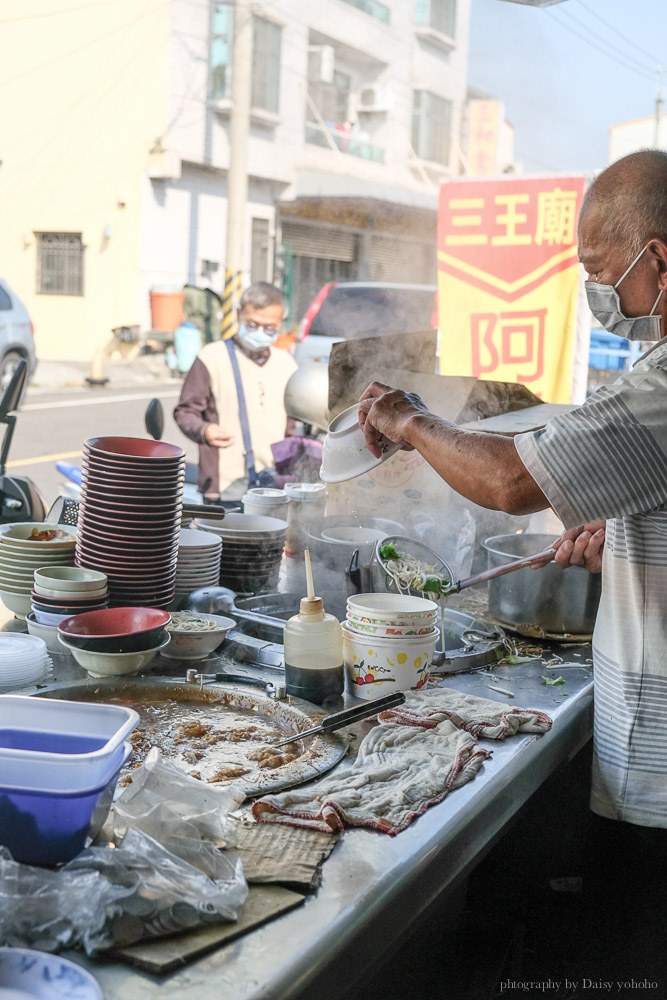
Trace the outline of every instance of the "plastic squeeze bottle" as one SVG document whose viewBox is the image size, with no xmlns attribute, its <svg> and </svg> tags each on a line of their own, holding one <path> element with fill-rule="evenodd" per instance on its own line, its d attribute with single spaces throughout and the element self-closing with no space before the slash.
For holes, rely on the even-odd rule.
<svg viewBox="0 0 667 1000">
<path fill-rule="evenodd" d="M 286 687 L 287 693 L 318 705 L 336 702 L 344 691 L 344 674 L 341 624 L 334 616 L 325 612 L 322 599 L 314 594 L 309 550 L 305 549 L 308 596 L 301 599 L 299 612 L 287 621 L 284 632 L 284 658 Z"/>
</svg>

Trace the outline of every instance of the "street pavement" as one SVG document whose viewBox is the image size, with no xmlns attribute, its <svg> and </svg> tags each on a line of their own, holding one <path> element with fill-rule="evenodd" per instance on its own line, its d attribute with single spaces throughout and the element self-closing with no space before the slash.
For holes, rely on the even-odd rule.
<svg viewBox="0 0 667 1000">
<path fill-rule="evenodd" d="M 163 382 L 171 377 L 164 354 L 148 354 L 129 359 L 115 359 L 104 363 L 98 370 L 88 361 L 40 359 L 27 391 L 31 397 L 38 392 L 81 387 L 94 391 L 96 387 L 91 385 L 86 381 L 87 377 L 108 379 L 106 388 L 125 388 L 140 385 L 149 385 L 156 382 Z M 178 385 L 180 379 L 173 378 L 174 384 Z"/>
</svg>

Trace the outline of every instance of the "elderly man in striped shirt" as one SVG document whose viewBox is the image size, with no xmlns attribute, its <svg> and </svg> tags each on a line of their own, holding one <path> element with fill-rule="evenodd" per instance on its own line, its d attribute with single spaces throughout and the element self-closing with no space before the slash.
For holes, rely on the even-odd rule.
<svg viewBox="0 0 667 1000">
<path fill-rule="evenodd" d="M 595 179 L 586 193 L 579 220 L 579 255 L 588 276 L 586 287 L 590 307 L 605 328 L 625 338 L 654 342 L 642 358 L 613 384 L 597 390 L 575 411 L 556 417 L 541 430 L 506 438 L 458 428 L 428 412 L 420 398 L 375 382 L 362 394 L 360 419 L 369 449 L 378 455 L 377 433 L 418 451 L 452 488 L 477 504 L 513 514 L 526 514 L 552 507 L 567 529 L 560 540 L 556 561 L 562 568 L 574 564 L 602 574 L 602 597 L 594 634 L 595 714 L 591 803 L 598 837 L 610 846 L 663 858 L 667 853 L 667 513 L 667 152 L 645 149 L 615 162 Z"/>
</svg>

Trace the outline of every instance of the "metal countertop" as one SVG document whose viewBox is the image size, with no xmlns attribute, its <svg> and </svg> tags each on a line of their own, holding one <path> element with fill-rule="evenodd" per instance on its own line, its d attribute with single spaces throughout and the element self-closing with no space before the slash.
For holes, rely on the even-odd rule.
<svg viewBox="0 0 667 1000">
<path fill-rule="evenodd" d="M 78 952 L 67 955 L 90 970 L 102 987 L 106 1000 L 147 1000 L 169 993 L 183 1000 L 235 1000 L 307 998 L 342 992 L 332 984 L 352 986 L 428 913 L 429 908 L 451 894 L 491 847 L 527 800 L 556 769 L 570 760 L 585 745 L 592 732 L 592 670 L 589 646 L 551 646 L 545 657 L 511 666 L 500 663 L 492 669 L 498 686 L 514 691 L 514 699 L 488 689 L 495 682 L 482 673 L 454 675 L 441 682 L 446 686 L 513 706 L 545 710 L 554 721 L 551 731 L 541 736 L 521 735 L 502 741 L 481 741 L 493 754 L 472 781 L 452 792 L 395 838 L 367 830 L 346 830 L 323 868 L 322 886 L 299 907 L 167 975 L 152 976 L 115 961 L 87 959 Z M 542 676 L 565 677 L 564 686 L 545 686 Z M 371 724 L 363 722 L 352 729 L 360 740 Z M 564 659 L 551 670 L 546 663 L 555 653 Z"/>
</svg>

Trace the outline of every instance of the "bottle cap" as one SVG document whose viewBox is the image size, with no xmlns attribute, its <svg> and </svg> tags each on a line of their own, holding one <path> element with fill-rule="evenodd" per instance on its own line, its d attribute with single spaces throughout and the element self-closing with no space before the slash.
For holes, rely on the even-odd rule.
<svg viewBox="0 0 667 1000">
<path fill-rule="evenodd" d="M 319 597 L 311 597 L 313 598 L 303 597 L 300 602 L 300 615 L 308 617 L 316 616 L 321 618 L 324 613 L 323 599 Z"/>
</svg>

